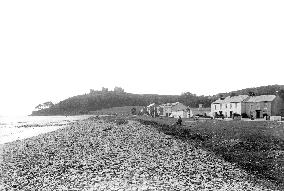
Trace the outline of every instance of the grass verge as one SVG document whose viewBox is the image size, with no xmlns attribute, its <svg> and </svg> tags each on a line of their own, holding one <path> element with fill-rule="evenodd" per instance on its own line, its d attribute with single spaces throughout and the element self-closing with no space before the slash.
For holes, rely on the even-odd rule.
<svg viewBox="0 0 284 191">
<path fill-rule="evenodd" d="M 164 118 L 153 118 L 142 116 L 140 116 L 135 119 L 146 125 L 153 125 L 165 134 L 172 135 L 177 138 L 191 141 L 198 146 L 210 151 L 230 162 L 235 163 L 242 168 L 255 175 L 260 178 L 263 178 L 276 184 L 280 189 L 284 189 L 284 128 L 282 124 L 276 122 L 262 121 L 257 122 L 241 121 L 231 121 L 209 120 L 198 122 L 198 121 L 186 123 L 182 126 L 173 125 L 176 119 Z"/>
</svg>

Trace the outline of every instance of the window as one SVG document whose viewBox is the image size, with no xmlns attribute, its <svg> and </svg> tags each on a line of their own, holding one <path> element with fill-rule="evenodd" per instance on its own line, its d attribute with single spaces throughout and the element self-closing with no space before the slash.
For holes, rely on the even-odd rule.
<svg viewBox="0 0 284 191">
<path fill-rule="evenodd" d="M 237 103 L 235 103 L 235 108 L 237 108 Z"/>
<path fill-rule="evenodd" d="M 230 109 L 232 109 L 232 103 L 230 103 Z"/>
<path fill-rule="evenodd" d="M 215 110 L 217 110 L 217 107 L 215 103 Z"/>
</svg>

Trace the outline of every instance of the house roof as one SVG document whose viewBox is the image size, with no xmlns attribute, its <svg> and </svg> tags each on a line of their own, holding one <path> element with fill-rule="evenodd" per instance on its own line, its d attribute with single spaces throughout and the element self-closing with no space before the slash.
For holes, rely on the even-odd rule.
<svg viewBox="0 0 284 191">
<path fill-rule="evenodd" d="M 215 101 L 211 104 L 217 104 L 224 103 L 226 101 L 219 99 Z"/>
<path fill-rule="evenodd" d="M 171 108 L 172 108 L 172 111 L 180 111 L 188 109 L 186 108 L 188 107 L 183 104 L 178 102 L 177 102 L 173 104 Z"/>
<path fill-rule="evenodd" d="M 180 104 L 179 102 L 174 102 L 176 103 L 168 103 L 160 105 L 161 107 L 166 106 L 172 107 L 173 106 Z"/>
<path fill-rule="evenodd" d="M 246 102 L 265 102 L 265 101 L 269 102 L 273 101 L 276 97 L 275 95 L 262 95 L 258 96 L 254 96 L 248 97 L 250 98 L 245 101 Z"/>
<path fill-rule="evenodd" d="M 242 102 L 249 98 L 249 96 L 247 95 L 238 95 L 240 96 L 236 96 L 230 97 L 228 98 L 228 102 L 233 103 L 237 103 Z"/>
<path fill-rule="evenodd" d="M 156 105 L 157 104 L 153 103 L 149 105 L 146 107 L 151 107 Z"/>
<path fill-rule="evenodd" d="M 228 103 L 237 103 L 242 102 L 248 99 L 250 97 L 247 95 L 237 95 L 239 96 L 234 96 L 230 97 L 230 96 L 227 97 L 223 100 L 219 99 L 214 102 L 213 103 L 213 104 Z"/>
</svg>

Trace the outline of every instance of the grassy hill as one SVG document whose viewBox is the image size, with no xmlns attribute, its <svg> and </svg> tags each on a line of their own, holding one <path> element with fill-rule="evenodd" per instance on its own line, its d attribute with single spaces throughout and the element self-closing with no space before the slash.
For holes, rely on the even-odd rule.
<svg viewBox="0 0 284 191">
<path fill-rule="evenodd" d="M 222 94 L 225 96 L 228 96 L 232 94 L 241 95 L 247 95 L 251 92 L 255 93 L 255 95 L 275 95 L 277 90 L 279 93 L 279 91 L 284 89 L 284 85 L 270 85 L 266 86 L 262 86 L 258 87 L 247 88 L 240 90 L 230 92 Z"/>
<path fill-rule="evenodd" d="M 108 92 L 96 91 L 91 93 L 82 95 L 75 96 L 62 101 L 49 108 L 37 111 L 33 111 L 32 115 L 71 115 L 86 114 L 90 114 L 90 111 L 95 111 L 109 108 L 127 106 L 144 106 L 154 102 L 160 104 L 170 102 L 174 102 L 178 101 L 179 95 L 167 95 L 145 94 L 134 94 L 122 92 L 106 91 Z"/>
<path fill-rule="evenodd" d="M 88 114 L 92 111 L 116 107 L 129 106 L 145 106 L 149 104 L 154 102 L 158 104 L 173 102 L 177 102 L 178 101 L 188 106 L 193 107 L 198 107 L 198 104 L 203 104 L 204 107 L 210 107 L 211 103 L 217 99 L 221 96 L 237 95 L 244 94 L 248 95 L 250 92 L 254 92 L 255 95 L 270 94 L 276 94 L 276 91 L 281 91 L 279 90 L 284 89 L 284 85 L 270 85 L 268 86 L 264 86 L 252 88 L 248 88 L 231 92 L 223 93 L 218 94 L 213 96 L 198 96 L 189 92 L 184 93 L 180 95 L 168 95 L 146 94 L 136 94 L 128 93 L 121 91 L 92 91 L 88 94 L 80 95 L 68 98 L 54 105 L 49 108 L 37 111 L 33 111 L 31 115 L 69 115 Z"/>
<path fill-rule="evenodd" d="M 104 109 L 99 110 L 95 111 L 91 111 L 88 113 L 95 115 L 115 115 L 113 114 L 118 115 L 130 115 L 132 114 L 131 111 L 134 107 L 135 108 L 137 112 L 141 110 L 143 106 L 124 106 L 122 107 L 116 107 Z"/>
</svg>

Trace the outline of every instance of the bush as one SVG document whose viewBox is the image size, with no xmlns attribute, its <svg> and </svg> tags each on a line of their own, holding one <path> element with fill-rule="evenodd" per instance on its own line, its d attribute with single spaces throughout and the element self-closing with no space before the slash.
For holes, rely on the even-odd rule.
<svg viewBox="0 0 284 191">
<path fill-rule="evenodd" d="M 128 120 L 124 119 L 116 119 L 115 122 L 117 125 L 127 124 L 128 122 Z"/>
<path fill-rule="evenodd" d="M 243 113 L 241 114 L 242 118 L 248 118 L 248 115 L 245 113 Z"/>
<path fill-rule="evenodd" d="M 220 118 L 224 119 L 224 115 L 222 114 L 218 115 L 218 114 L 214 117 L 216 118 Z"/>
</svg>

